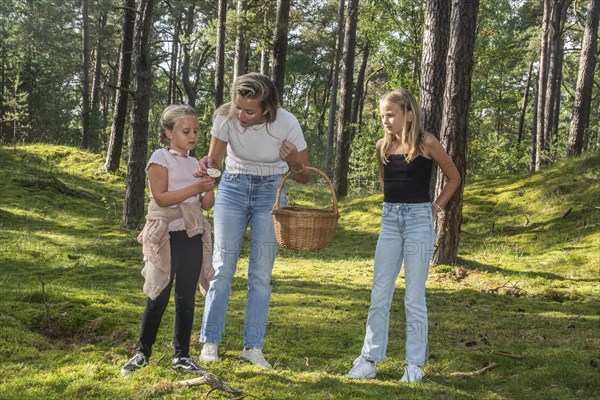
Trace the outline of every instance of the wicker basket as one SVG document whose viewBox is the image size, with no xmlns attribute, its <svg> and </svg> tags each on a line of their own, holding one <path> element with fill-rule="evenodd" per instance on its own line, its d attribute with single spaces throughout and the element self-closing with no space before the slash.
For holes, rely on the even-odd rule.
<svg viewBox="0 0 600 400">
<path fill-rule="evenodd" d="M 335 232 L 339 215 L 336 198 L 332 183 L 325 173 L 316 168 L 310 167 L 305 168 L 318 173 L 326 179 L 332 194 L 332 210 L 327 210 L 304 207 L 288 207 L 280 208 L 280 197 L 286 181 L 291 174 L 291 170 L 285 175 L 280 185 L 272 212 L 276 240 L 281 247 L 294 250 L 320 250 L 327 246 L 331 241 Z"/>
</svg>

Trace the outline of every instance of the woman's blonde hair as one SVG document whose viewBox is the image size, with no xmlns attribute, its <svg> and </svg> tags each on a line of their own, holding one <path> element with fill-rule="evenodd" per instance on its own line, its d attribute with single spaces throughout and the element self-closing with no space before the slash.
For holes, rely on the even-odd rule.
<svg viewBox="0 0 600 400">
<path fill-rule="evenodd" d="M 267 123 L 271 123 L 276 120 L 277 111 L 280 105 L 277 91 L 273 82 L 268 76 L 258 73 L 249 73 L 244 75 L 240 75 L 234 82 L 231 92 L 231 101 L 220 106 L 214 113 L 213 118 L 219 115 L 226 115 L 225 121 L 232 120 L 235 116 L 235 112 L 236 108 L 235 101 L 237 97 L 243 97 L 254 100 L 260 101 L 261 109 L 266 112 L 265 117 Z"/>
<path fill-rule="evenodd" d="M 167 130 L 171 131 L 175 128 L 176 123 L 180 118 L 189 117 L 193 117 L 197 118 L 197 115 L 193 107 L 189 105 L 168 105 L 164 110 L 161 116 L 159 124 L 159 142 L 163 147 L 168 146 L 170 142 L 166 134 Z"/>
<path fill-rule="evenodd" d="M 404 116 L 411 111 L 413 115 L 411 120 L 404 118 L 404 125 L 401 133 L 401 143 L 408 145 L 408 151 L 405 155 L 406 162 L 410 162 L 418 156 L 423 146 L 424 134 L 421 127 L 422 118 L 419 106 L 413 94 L 405 89 L 401 88 L 387 93 L 381 98 L 380 103 L 385 101 L 395 104 L 399 106 Z M 389 155 L 388 151 L 393 142 L 397 140 L 395 134 L 387 131 L 384 133 L 383 144 L 380 148 L 380 158 L 383 164 L 387 164 Z"/>
</svg>

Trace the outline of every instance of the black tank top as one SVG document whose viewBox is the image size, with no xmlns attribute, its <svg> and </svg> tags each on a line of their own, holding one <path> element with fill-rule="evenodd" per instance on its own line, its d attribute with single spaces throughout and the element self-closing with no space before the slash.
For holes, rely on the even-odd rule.
<svg viewBox="0 0 600 400">
<path fill-rule="evenodd" d="M 384 165 L 384 202 L 393 203 L 421 203 L 430 202 L 429 190 L 433 160 L 429 159 L 420 155 L 410 162 L 406 162 L 404 154 L 391 154 L 388 159 L 388 163 Z"/>
</svg>

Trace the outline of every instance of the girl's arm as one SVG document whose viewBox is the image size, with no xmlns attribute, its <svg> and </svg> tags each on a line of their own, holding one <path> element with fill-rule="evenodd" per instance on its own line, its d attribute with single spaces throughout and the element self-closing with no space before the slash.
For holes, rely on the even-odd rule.
<svg viewBox="0 0 600 400">
<path fill-rule="evenodd" d="M 178 204 L 185 200 L 202 192 L 212 192 L 214 185 L 214 179 L 206 176 L 197 179 L 195 183 L 187 187 L 173 191 L 168 191 L 168 171 L 166 167 L 158 164 L 151 164 L 148 169 L 148 174 L 152 196 L 157 205 L 161 207 L 166 207 Z"/>
<path fill-rule="evenodd" d="M 376 144 L 376 154 L 378 161 L 378 172 L 380 187 L 383 192 L 384 189 L 384 166 L 382 160 L 381 161 L 380 149 L 383 144 L 383 139 L 379 139 Z"/>
<path fill-rule="evenodd" d="M 201 197 L 201 206 L 203 210 L 207 210 L 211 209 L 214 205 L 215 200 L 214 191 L 215 190 L 211 190 L 207 192 L 205 192 L 205 195 Z"/>
<path fill-rule="evenodd" d="M 443 189 L 439 195 L 434 201 L 439 207 L 444 208 L 447 203 L 459 187 L 460 186 L 461 178 L 457 168 L 450 157 L 434 135 L 426 133 L 424 143 L 424 154 L 435 160 L 442 171 L 446 179 L 446 183 Z M 437 214 L 437 209 L 434 213 Z"/>
</svg>

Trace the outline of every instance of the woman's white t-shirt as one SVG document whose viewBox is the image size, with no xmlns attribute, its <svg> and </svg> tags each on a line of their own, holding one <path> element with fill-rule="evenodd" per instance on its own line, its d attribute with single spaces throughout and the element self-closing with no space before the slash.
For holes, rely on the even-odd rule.
<svg viewBox="0 0 600 400">
<path fill-rule="evenodd" d="M 299 152 L 305 150 L 307 146 L 301 127 L 296 117 L 285 109 L 279 108 L 274 122 L 256 125 L 246 128 L 241 127 L 236 117 L 226 122 L 224 115 L 218 115 L 215 119 L 211 131 L 211 135 L 227 143 L 227 155 L 225 162 L 227 172 L 235 174 L 243 174 L 263 176 L 285 174 L 289 168 L 287 163 L 279 157 L 279 152 L 282 142 L 286 140 L 294 144 Z"/>
<path fill-rule="evenodd" d="M 185 188 L 195 183 L 198 179 L 193 174 L 196 170 L 198 166 L 197 159 L 190 156 L 178 155 L 172 154 L 168 149 L 162 148 L 157 150 L 151 155 L 146 168 L 146 173 L 148 173 L 148 169 L 151 164 L 158 164 L 168 169 L 168 191 L 173 191 Z M 169 231 L 176 231 L 185 230 L 185 225 L 182 217 L 169 223 Z M 200 208 L 200 195 L 195 195 L 183 201 L 187 203 L 197 203 Z M 150 198 L 152 198 L 152 192 L 150 189 Z M 175 205 L 172 207 L 178 207 Z"/>
</svg>

